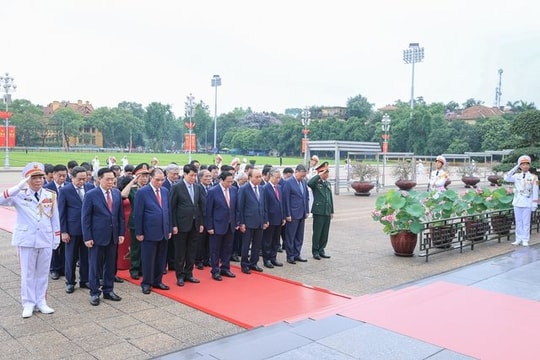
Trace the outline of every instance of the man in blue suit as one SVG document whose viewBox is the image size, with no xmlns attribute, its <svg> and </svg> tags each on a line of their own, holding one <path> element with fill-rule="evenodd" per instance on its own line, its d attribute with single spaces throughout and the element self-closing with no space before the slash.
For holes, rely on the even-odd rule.
<svg viewBox="0 0 540 360">
<path fill-rule="evenodd" d="M 281 228 L 286 224 L 283 205 L 283 196 L 280 184 L 281 174 L 277 168 L 271 168 L 269 171 L 269 180 L 265 185 L 263 191 L 265 200 L 267 207 L 269 226 L 263 231 L 263 262 L 265 267 L 272 268 L 275 266 L 284 266 L 281 262 L 277 261 L 277 253 L 280 243 Z"/>
<path fill-rule="evenodd" d="M 169 286 L 165 285 L 162 281 L 163 273 L 166 263 L 167 245 L 172 233 L 170 206 L 169 205 L 169 191 L 162 185 L 165 178 L 163 171 L 159 168 L 155 168 L 151 171 L 149 185 L 141 188 L 136 192 L 135 199 L 134 220 L 136 241 L 141 242 L 141 258 L 143 278 L 141 285 L 143 294 L 150 294 L 152 287 L 164 290 L 169 290 Z"/>
<path fill-rule="evenodd" d="M 233 278 L 237 276 L 230 271 L 230 259 L 232 254 L 233 234 L 238 227 L 236 220 L 236 206 L 237 190 L 232 186 L 233 182 L 233 175 L 229 172 L 224 171 L 219 175 L 220 183 L 209 189 L 206 200 L 206 215 L 205 222 L 207 231 L 210 236 L 209 243 L 211 268 L 212 278 L 217 281 L 222 281 L 222 275 Z"/>
<path fill-rule="evenodd" d="M 308 193 L 305 179 L 307 172 L 305 166 L 300 164 L 296 168 L 293 176 L 284 182 L 283 189 L 283 194 L 286 223 L 286 244 L 287 262 L 291 264 L 296 264 L 296 261 L 307 262 L 307 259 L 301 257 L 301 250 L 303 245 L 305 221 L 309 213 L 308 204 Z"/>
<path fill-rule="evenodd" d="M 98 172 L 98 180 L 99 186 L 89 191 L 84 197 L 81 215 L 82 222 L 83 240 L 88 248 L 89 268 L 90 302 L 93 306 L 99 306 L 101 291 L 105 300 L 120 301 L 121 297 L 114 293 L 114 282 L 116 269 L 117 245 L 122 244 L 124 240 L 125 226 L 123 205 L 120 190 L 113 188 L 115 177 L 114 172 L 109 168 L 101 168 Z M 98 276 L 103 268 L 103 285 L 100 291 Z"/>
<path fill-rule="evenodd" d="M 260 185 L 262 178 L 261 172 L 256 169 L 252 169 L 248 175 L 248 182 L 239 188 L 238 195 L 238 199 L 236 209 L 240 232 L 242 233 L 241 261 L 241 268 L 243 273 L 250 274 L 251 270 L 262 272 L 262 268 L 258 266 L 259 254 L 262 247 L 262 242 L 263 230 L 268 227 L 268 217 L 265 200 L 262 189 Z M 248 258 L 249 252 L 251 257 Z"/>
<path fill-rule="evenodd" d="M 88 249 L 83 242 L 81 216 L 82 203 L 85 193 L 94 188 L 94 186 L 86 182 L 87 176 L 86 168 L 79 166 L 75 166 L 72 171 L 72 182 L 64 185 L 59 192 L 58 201 L 59 214 L 60 218 L 61 239 L 65 244 L 65 291 L 69 294 L 74 292 L 76 276 L 75 273 L 77 260 L 79 260 L 79 286 L 82 288 L 89 288 L 88 283 Z"/>
</svg>

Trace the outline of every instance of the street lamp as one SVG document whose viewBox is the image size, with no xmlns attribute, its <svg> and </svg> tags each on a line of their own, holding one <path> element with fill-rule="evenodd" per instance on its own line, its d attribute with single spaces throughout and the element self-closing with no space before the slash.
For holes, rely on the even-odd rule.
<svg viewBox="0 0 540 360">
<path fill-rule="evenodd" d="M 419 47 L 419 43 L 410 43 L 409 48 L 403 51 L 403 59 L 406 64 L 412 64 L 412 73 L 411 92 L 410 105 L 411 113 L 412 117 L 412 111 L 414 107 L 414 84 L 415 64 L 422 61 L 424 57 L 424 47 Z"/>
<path fill-rule="evenodd" d="M 381 121 L 382 125 L 382 129 L 383 133 L 382 137 L 383 141 L 383 173 L 382 177 L 383 181 L 382 182 L 383 186 L 385 186 L 385 179 L 386 173 L 385 175 L 386 161 L 386 153 L 388 153 L 388 149 L 389 139 L 390 135 L 389 134 L 391 119 L 389 115 L 385 113 L 383 116 Z"/>
<path fill-rule="evenodd" d="M 189 123 L 185 123 L 186 127 L 188 128 L 189 134 L 188 146 L 189 152 L 189 161 L 191 164 L 192 158 L 192 148 L 193 142 L 192 135 L 192 131 L 195 125 L 192 121 L 192 120 L 194 113 L 195 105 L 194 100 L 195 100 L 194 96 L 190 93 L 186 98 L 187 99 L 185 103 L 186 109 L 186 114 L 189 118 Z"/>
<path fill-rule="evenodd" d="M 14 83 L 13 77 L 10 77 L 8 73 L 5 73 L 5 76 L 0 76 L 0 85 L 4 93 L 4 97 L 3 97 L 5 105 L 6 110 L 5 123 L 5 162 L 4 167 L 8 170 L 10 166 L 9 161 L 9 115 L 8 108 L 11 101 L 11 93 L 15 91 L 17 86 Z"/>
<path fill-rule="evenodd" d="M 307 150 L 308 142 L 308 136 L 309 130 L 308 128 L 310 124 L 310 116 L 311 114 L 309 108 L 306 107 L 302 112 L 302 124 L 304 128 L 303 131 L 303 136 L 304 134 L 303 141 L 304 159 L 304 163 L 307 167 L 308 165 L 308 154 Z"/>
<path fill-rule="evenodd" d="M 221 79 L 219 75 L 213 75 L 213 77 L 211 80 L 211 86 L 216 88 L 215 89 L 215 102 L 214 123 L 214 137 L 213 148 L 213 152 L 216 153 L 218 152 L 217 145 L 217 90 L 218 86 L 221 86 Z"/>
</svg>

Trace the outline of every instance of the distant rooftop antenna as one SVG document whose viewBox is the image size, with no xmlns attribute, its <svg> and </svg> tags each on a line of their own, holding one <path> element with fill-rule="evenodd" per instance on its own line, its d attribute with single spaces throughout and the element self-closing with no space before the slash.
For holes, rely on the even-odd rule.
<svg viewBox="0 0 540 360">
<path fill-rule="evenodd" d="M 502 90 L 501 92 L 502 86 L 502 77 L 503 69 L 499 69 L 498 71 L 499 77 L 498 82 L 498 86 L 496 87 L 495 102 L 495 106 L 498 108 L 500 108 L 501 104 L 501 100 Z"/>
</svg>

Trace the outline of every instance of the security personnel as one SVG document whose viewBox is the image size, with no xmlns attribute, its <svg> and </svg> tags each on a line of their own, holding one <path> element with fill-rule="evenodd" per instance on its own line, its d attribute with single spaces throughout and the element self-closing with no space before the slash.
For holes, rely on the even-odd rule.
<svg viewBox="0 0 540 360">
<path fill-rule="evenodd" d="M 314 259 L 319 260 L 322 258 L 328 259 L 331 257 L 324 252 L 328 241 L 330 223 L 334 213 L 333 202 L 330 184 L 327 180 L 329 175 L 328 162 L 324 162 L 316 168 L 317 174 L 310 179 L 307 184 L 312 191 L 314 200 L 311 211 L 313 215 L 313 225 L 312 248 L 312 252 Z"/>
<path fill-rule="evenodd" d="M 35 308 L 44 314 L 50 314 L 55 311 L 46 304 L 46 293 L 48 285 L 48 276 L 51 262 L 52 250 L 57 248 L 60 243 L 60 227 L 56 192 L 43 188 L 44 165 L 37 162 L 26 164 L 22 172 L 23 180 L 16 185 L 4 191 L 0 199 L 0 205 L 7 205 L 14 206 L 17 210 L 17 218 L 12 238 L 12 245 L 17 246 L 21 272 L 21 295 L 23 308 L 22 317 L 26 318 L 31 317 Z"/>
<path fill-rule="evenodd" d="M 445 191 L 445 184 L 449 177 L 448 173 L 442 168 L 446 165 L 446 159 L 442 155 L 438 155 L 436 159 L 435 170 L 432 171 L 430 175 L 429 186 L 429 190 Z"/>
<path fill-rule="evenodd" d="M 514 183 L 514 195 L 513 201 L 516 229 L 515 231 L 516 239 L 511 245 L 522 245 L 526 247 L 529 245 L 531 212 L 536 211 L 538 204 L 538 177 L 529 172 L 531 159 L 528 155 L 523 155 L 518 158 L 518 164 L 508 172 L 504 179 L 505 181 Z M 516 174 L 517 168 L 521 169 L 521 172 Z"/>
</svg>

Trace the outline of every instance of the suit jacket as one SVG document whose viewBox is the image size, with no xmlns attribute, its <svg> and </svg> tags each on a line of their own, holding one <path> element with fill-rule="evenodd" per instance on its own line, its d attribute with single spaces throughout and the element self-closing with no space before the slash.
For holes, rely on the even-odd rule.
<svg viewBox="0 0 540 360">
<path fill-rule="evenodd" d="M 312 189 L 313 197 L 313 203 L 312 207 L 311 212 L 316 215 L 330 215 L 334 213 L 332 194 L 330 186 L 328 182 L 321 179 L 318 174 L 311 178 L 308 182 L 308 186 Z"/>
<path fill-rule="evenodd" d="M 305 218 L 309 212 L 308 193 L 305 179 L 301 181 L 300 185 L 298 183 L 295 177 L 291 176 L 289 179 L 284 182 L 283 189 L 282 188 L 285 213 L 285 217 L 290 217 L 294 220 L 299 220 Z M 302 186 L 302 192 L 299 187 Z"/>
<path fill-rule="evenodd" d="M 163 182 L 162 187 L 164 187 L 169 190 L 170 193 L 172 186 L 175 184 L 172 184 L 170 180 L 166 177 L 164 181 Z"/>
<path fill-rule="evenodd" d="M 170 200 L 172 216 L 172 227 L 178 227 L 178 232 L 189 232 L 194 224 L 197 229 L 203 224 L 203 209 L 205 205 L 200 186 L 197 183 L 193 184 L 194 198 L 194 202 L 192 202 L 189 192 L 184 180 L 182 180 L 172 186 L 170 196 Z"/>
<path fill-rule="evenodd" d="M 134 219 L 135 227 L 135 235 L 144 235 L 144 241 L 160 241 L 164 239 L 168 239 L 172 232 L 170 206 L 169 203 L 169 191 L 161 186 L 160 191 L 162 206 L 160 206 L 154 189 L 149 184 L 140 188 L 135 195 Z"/>
<path fill-rule="evenodd" d="M 53 181 L 52 181 L 42 186 L 45 188 L 53 191 L 58 194 L 58 189 L 55 182 Z M 66 182 L 61 186 L 63 187 L 69 184 L 70 183 Z"/>
<path fill-rule="evenodd" d="M 72 236 L 82 236 L 81 211 L 83 202 L 80 198 L 75 187 L 72 183 L 64 184 L 64 185 L 59 192 L 58 197 L 58 205 L 60 220 L 60 227 L 61 233 L 67 233 Z M 89 191 L 95 187 L 91 184 L 85 183 L 83 187 L 85 195 Z"/>
<path fill-rule="evenodd" d="M 110 212 L 105 198 L 100 185 L 85 194 L 84 200 L 82 206 L 81 216 L 83 237 L 83 241 L 93 240 L 95 245 L 104 246 L 108 245 L 111 240 L 118 245 L 118 237 L 124 235 L 125 231 L 125 227 L 123 203 L 120 191 L 117 189 L 111 189 L 111 195 L 113 203 L 113 208 Z"/>
<path fill-rule="evenodd" d="M 242 224 L 251 229 L 263 229 L 263 224 L 268 223 L 268 216 L 266 206 L 265 198 L 263 195 L 263 188 L 258 185 L 259 195 L 259 199 L 258 199 L 251 183 L 252 182 L 248 182 L 239 188 L 236 209 L 237 222 L 241 225 Z"/>
<path fill-rule="evenodd" d="M 267 208 L 268 217 L 269 225 L 281 225 L 285 219 L 283 203 L 283 195 L 282 190 L 280 185 L 277 185 L 279 196 L 279 201 L 276 195 L 272 183 L 268 182 L 264 187 L 263 191 Z"/>
<path fill-rule="evenodd" d="M 205 224 L 207 230 L 214 230 L 215 234 L 221 235 L 226 234 L 229 227 L 233 233 L 237 225 L 236 216 L 236 210 L 237 190 L 232 186 L 229 188 L 230 208 L 227 204 L 221 185 L 216 185 L 209 190 L 206 199 L 206 215 Z"/>
</svg>

